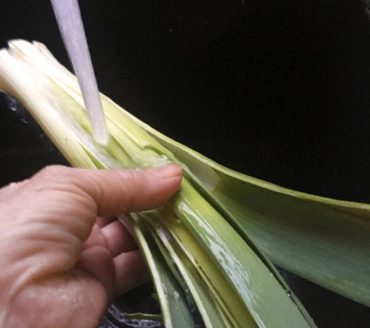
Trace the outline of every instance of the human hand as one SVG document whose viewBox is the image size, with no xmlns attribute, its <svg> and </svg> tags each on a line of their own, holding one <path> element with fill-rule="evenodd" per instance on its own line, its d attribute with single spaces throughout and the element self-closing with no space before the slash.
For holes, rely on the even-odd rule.
<svg viewBox="0 0 370 328">
<path fill-rule="evenodd" d="M 181 169 L 173 164 L 158 169 L 126 171 L 120 170 L 96 170 L 74 169 L 61 166 L 51 166 L 41 171 L 29 180 L 11 184 L 0 191 L 0 327 L 96 327 L 105 310 L 108 300 L 146 281 L 146 272 L 145 265 L 133 240 L 123 225 L 118 221 L 111 218 L 123 213 L 154 208 L 166 201 L 177 189 L 181 180 Z"/>
</svg>

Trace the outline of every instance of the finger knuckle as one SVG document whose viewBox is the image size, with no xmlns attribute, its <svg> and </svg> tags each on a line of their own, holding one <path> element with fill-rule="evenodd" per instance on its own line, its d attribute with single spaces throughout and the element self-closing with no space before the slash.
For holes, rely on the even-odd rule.
<svg viewBox="0 0 370 328">
<path fill-rule="evenodd" d="M 127 199 L 128 207 L 134 207 L 135 203 L 135 199 L 143 193 L 144 183 L 143 179 L 144 181 L 143 171 L 139 170 L 126 170 L 128 171 L 124 171 L 121 175 L 122 183 L 125 190 L 126 195 Z"/>
<path fill-rule="evenodd" d="M 123 183 L 128 186 L 132 189 L 137 192 L 141 187 L 142 181 L 142 172 L 138 170 L 126 170 L 128 171 L 124 171 L 124 173 L 122 177 Z"/>
<path fill-rule="evenodd" d="M 71 169 L 61 165 L 48 165 L 39 172 L 43 175 L 50 176 L 65 176 L 69 171 Z"/>
<path fill-rule="evenodd" d="M 73 168 L 65 167 L 67 166 L 57 165 L 49 165 L 42 169 L 35 177 L 43 182 L 58 182 L 58 184 L 67 184 L 72 183 L 74 179 L 74 175 Z"/>
</svg>

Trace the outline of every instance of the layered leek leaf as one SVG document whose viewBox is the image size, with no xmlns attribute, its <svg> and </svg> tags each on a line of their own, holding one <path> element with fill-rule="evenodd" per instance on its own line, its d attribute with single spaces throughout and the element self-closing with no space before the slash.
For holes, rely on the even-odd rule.
<svg viewBox="0 0 370 328">
<path fill-rule="evenodd" d="M 130 227 L 148 264 L 161 306 L 165 327 L 195 327 L 201 322 L 207 327 L 313 327 L 314 323 L 276 270 L 272 262 L 321 285 L 370 306 L 370 205 L 333 200 L 289 190 L 225 168 L 154 130 L 121 108 L 108 98 L 101 95 L 110 137 L 108 145 L 104 148 L 94 142 L 81 95 L 75 77 L 59 63 L 42 44 L 18 40 L 10 42 L 8 49 L 0 50 L 0 90 L 17 98 L 31 114 L 69 162 L 75 167 L 98 168 L 145 168 L 173 162 L 183 166 L 184 175 L 180 192 L 162 208 L 143 213 L 134 213 L 124 220 Z"/>
</svg>

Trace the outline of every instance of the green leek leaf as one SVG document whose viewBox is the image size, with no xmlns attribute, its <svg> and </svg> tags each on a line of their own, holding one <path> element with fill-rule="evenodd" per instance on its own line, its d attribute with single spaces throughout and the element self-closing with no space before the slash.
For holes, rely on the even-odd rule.
<svg viewBox="0 0 370 328">
<path fill-rule="evenodd" d="M 156 245 L 146 228 L 138 218 L 136 218 L 131 230 L 133 233 L 137 241 L 149 267 L 154 282 L 161 306 L 163 319 L 166 327 L 187 328 L 195 327 L 191 313 L 184 295 L 170 271 L 167 270 L 167 266 Z"/>
<path fill-rule="evenodd" d="M 148 132 L 174 153 L 179 160 L 186 164 L 199 181 L 215 199 L 222 208 L 230 214 L 231 223 L 242 235 L 249 236 L 262 251 L 276 264 L 294 273 L 342 295 L 364 304 L 370 307 L 370 205 L 366 204 L 330 199 L 290 190 L 234 171 L 224 167 L 146 126 Z"/>
</svg>

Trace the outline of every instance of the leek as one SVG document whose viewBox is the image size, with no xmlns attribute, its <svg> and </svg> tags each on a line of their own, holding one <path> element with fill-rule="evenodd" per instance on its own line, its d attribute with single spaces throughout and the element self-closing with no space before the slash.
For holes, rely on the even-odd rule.
<svg viewBox="0 0 370 328">
<path fill-rule="evenodd" d="M 134 117 L 102 94 L 102 101 L 110 137 L 106 148 L 94 143 L 76 78 L 54 58 L 43 44 L 18 40 L 9 42 L 9 48 L 0 50 L 0 90 L 17 98 L 27 109 L 66 158 L 73 166 L 91 168 L 145 168 L 171 162 L 177 163 L 183 167 L 184 177 L 179 193 L 162 208 L 143 213 L 134 213 L 124 221 L 130 225 L 150 269 L 161 307 L 165 327 L 196 327 L 194 307 L 198 311 L 206 327 L 313 327 L 314 323 L 278 273 L 271 261 L 325 287 L 370 306 L 370 205 L 333 200 L 292 191 L 227 169 L 161 134 Z"/>
</svg>

